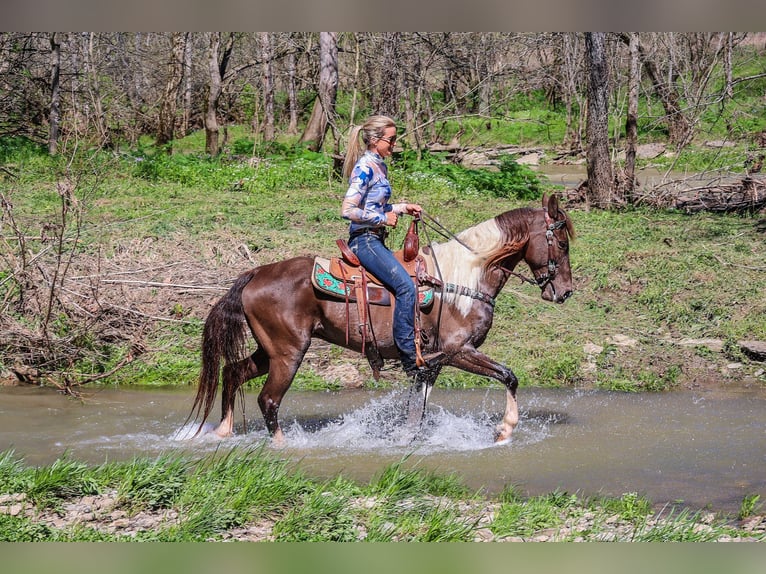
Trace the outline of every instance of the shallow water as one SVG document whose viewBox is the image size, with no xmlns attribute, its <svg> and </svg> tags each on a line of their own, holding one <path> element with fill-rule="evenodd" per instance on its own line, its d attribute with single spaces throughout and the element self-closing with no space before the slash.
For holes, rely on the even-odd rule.
<svg viewBox="0 0 766 574">
<path fill-rule="evenodd" d="M 313 476 L 330 477 L 339 472 L 361 482 L 374 478 L 389 464 L 408 456 L 406 464 L 445 473 L 456 472 L 470 488 L 498 494 L 509 483 L 528 495 L 560 490 L 583 495 L 613 495 L 638 491 L 658 504 L 680 500 L 691 506 L 736 512 L 744 495 L 759 494 L 766 499 L 766 390 L 688 391 L 657 394 L 629 394 L 592 391 L 521 389 L 519 395 L 521 420 L 509 445 L 493 446 L 493 430 L 505 405 L 503 388 L 458 391 L 435 388 L 421 438 L 411 445 L 398 435 L 403 409 L 399 391 L 346 390 L 335 392 L 289 392 L 280 411 L 289 446 L 279 451 Z M 75 459 L 93 463 L 178 451 L 200 454 L 231 446 L 251 446 L 263 442 L 267 436 L 256 403 L 256 393 L 247 393 L 247 431 L 239 413 L 236 437 L 222 442 L 207 435 L 191 439 L 196 426 L 184 424 L 193 399 L 193 389 L 87 389 L 83 401 L 66 398 L 47 388 L 15 387 L 0 389 L 0 450 L 12 448 L 30 465 L 48 464 L 67 452 Z"/>
</svg>

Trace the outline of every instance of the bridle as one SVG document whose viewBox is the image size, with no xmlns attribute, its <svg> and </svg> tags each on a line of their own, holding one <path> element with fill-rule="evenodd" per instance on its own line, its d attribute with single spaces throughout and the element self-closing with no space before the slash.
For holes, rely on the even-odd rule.
<svg viewBox="0 0 766 574">
<path fill-rule="evenodd" d="M 544 210 L 545 221 L 547 228 L 545 234 L 548 247 L 548 252 L 547 273 L 541 275 L 531 279 L 520 273 L 509 270 L 501 266 L 500 269 L 507 275 L 512 275 L 518 278 L 523 282 L 527 282 L 531 284 L 537 285 L 543 292 L 551 281 L 552 282 L 556 275 L 558 267 L 557 261 L 553 258 L 553 249 L 554 231 L 561 229 L 567 224 L 565 219 L 554 221 L 550 216 L 546 210 Z"/>
</svg>

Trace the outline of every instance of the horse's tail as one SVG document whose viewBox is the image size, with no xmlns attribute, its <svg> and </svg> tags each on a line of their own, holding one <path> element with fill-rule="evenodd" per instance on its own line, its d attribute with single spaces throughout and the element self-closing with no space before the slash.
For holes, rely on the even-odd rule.
<svg viewBox="0 0 766 574">
<path fill-rule="evenodd" d="M 201 368 L 197 393 L 187 423 L 202 414 L 202 418 L 196 434 L 200 432 L 213 407 L 217 392 L 221 369 L 221 359 L 224 358 L 226 364 L 231 364 L 241 359 L 245 349 L 245 331 L 242 323 L 245 317 L 242 301 L 242 291 L 252 278 L 256 270 L 251 270 L 240 275 L 226 294 L 213 306 L 204 324 L 201 353 Z"/>
</svg>

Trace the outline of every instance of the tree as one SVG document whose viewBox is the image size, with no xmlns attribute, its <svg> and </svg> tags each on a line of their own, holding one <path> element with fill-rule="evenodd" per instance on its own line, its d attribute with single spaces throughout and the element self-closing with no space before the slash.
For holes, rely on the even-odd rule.
<svg viewBox="0 0 766 574">
<path fill-rule="evenodd" d="M 311 116 L 299 142 L 308 144 L 309 149 L 317 151 L 322 148 L 328 128 L 332 125 L 335 132 L 335 111 L 338 83 L 338 57 L 337 32 L 320 32 L 320 70 L 317 94 Z M 339 136 L 336 132 L 336 141 Z"/>
<path fill-rule="evenodd" d="M 274 88 L 273 67 L 274 51 L 272 35 L 268 32 L 259 33 L 260 40 L 262 77 L 264 104 L 264 111 L 263 134 L 265 141 L 273 141 L 275 136 L 274 97 Z"/>
<path fill-rule="evenodd" d="M 51 55 L 51 100 L 49 116 L 49 132 L 48 149 L 50 155 L 56 155 L 57 151 L 59 134 L 60 108 L 60 80 L 61 58 L 61 42 L 57 40 L 55 32 L 50 35 Z"/>
<path fill-rule="evenodd" d="M 157 146 L 164 146 L 170 143 L 174 139 L 175 118 L 180 90 L 183 78 L 185 46 L 187 39 L 187 34 L 181 33 L 174 33 L 172 37 L 172 49 L 168 67 L 169 71 L 161 104 L 159 116 L 158 129 L 156 140 Z M 173 151 L 168 147 L 168 153 Z"/>
<path fill-rule="evenodd" d="M 221 56 L 221 48 L 222 32 L 213 32 L 208 34 L 209 43 L 208 54 L 208 88 L 205 117 L 206 151 L 210 156 L 217 156 L 219 152 L 219 136 L 218 107 L 221 94 L 223 81 L 233 48 L 234 34 L 230 32 Z"/>
<path fill-rule="evenodd" d="M 614 197 L 612 170 L 609 148 L 608 117 L 609 72 L 606 49 L 606 33 L 585 33 L 585 49 L 588 66 L 588 82 L 587 86 L 588 98 L 586 127 L 587 149 L 586 153 L 588 182 L 588 202 L 595 207 L 606 208 L 611 205 Z"/>
<path fill-rule="evenodd" d="M 638 38 L 636 33 L 632 33 L 629 45 L 630 53 L 630 67 L 628 97 L 628 106 L 626 122 L 626 158 L 624 172 L 624 178 L 622 183 L 624 196 L 629 200 L 632 198 L 635 186 L 635 167 L 637 140 L 638 136 L 637 131 L 638 105 L 641 74 L 640 67 L 640 59 L 638 47 Z"/>
</svg>

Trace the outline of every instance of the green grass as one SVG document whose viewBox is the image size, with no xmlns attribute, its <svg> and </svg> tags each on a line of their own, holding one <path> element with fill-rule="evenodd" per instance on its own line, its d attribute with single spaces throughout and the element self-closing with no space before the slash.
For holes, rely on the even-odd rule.
<svg viewBox="0 0 766 574">
<path fill-rule="evenodd" d="M 5 493 L 23 497 L 26 512 L 15 516 L 0 512 L 0 541 L 199 541 L 223 539 L 234 530 L 256 526 L 262 537 L 278 541 L 473 541 L 481 529 L 488 529 L 499 541 L 509 539 L 695 541 L 764 536 L 738 530 L 731 517 L 673 507 L 654 512 L 650 501 L 634 492 L 620 496 L 588 499 L 561 491 L 526 498 L 511 484 L 495 499 L 469 491 L 456 475 L 420 470 L 407 459 L 389 465 L 367 484 L 358 484 L 340 475 L 329 480 L 314 480 L 274 453 L 260 447 L 215 453 L 196 458 L 176 453 L 91 466 L 64 457 L 47 466 L 30 468 L 10 451 L 0 452 L 0 477 L 21 477 L 3 483 Z M 97 521 L 72 523 L 60 529 L 42 521 L 43 513 L 57 513 L 65 505 L 97 493 L 108 493 L 115 506 L 105 508 Z M 109 527 L 114 510 L 126 511 L 128 519 L 141 511 L 159 516 L 172 510 L 178 518 L 142 526 L 131 536 Z M 745 497 L 737 520 L 744 520 L 758 510 L 758 496 Z"/>
</svg>

